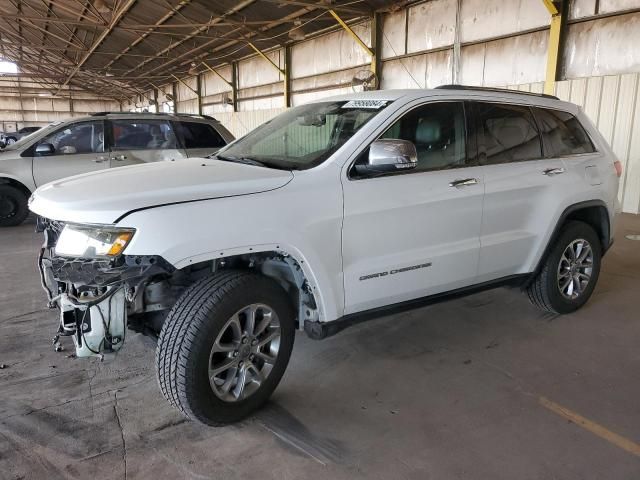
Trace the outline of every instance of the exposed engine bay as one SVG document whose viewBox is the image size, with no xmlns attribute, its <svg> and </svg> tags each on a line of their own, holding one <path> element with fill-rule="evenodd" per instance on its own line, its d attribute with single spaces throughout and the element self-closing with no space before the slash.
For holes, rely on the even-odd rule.
<svg viewBox="0 0 640 480">
<path fill-rule="evenodd" d="M 102 356 L 119 350 L 124 345 L 127 328 L 157 337 L 168 313 L 184 290 L 194 282 L 221 269 L 254 270 L 277 281 L 288 293 L 297 306 L 299 328 L 304 328 L 304 322 L 318 322 L 319 312 L 311 289 L 297 261 L 282 252 L 267 252 L 223 258 L 200 263 L 178 270 L 160 256 L 121 255 L 111 258 L 78 258 L 55 255 L 56 242 L 64 226 L 62 222 L 39 218 L 37 229 L 44 233 L 44 240 L 38 258 L 42 286 L 47 294 L 49 308 L 59 308 L 60 322 L 53 341 L 56 350 L 60 349 L 59 337 L 64 336 L 72 337 L 78 357 Z"/>
</svg>

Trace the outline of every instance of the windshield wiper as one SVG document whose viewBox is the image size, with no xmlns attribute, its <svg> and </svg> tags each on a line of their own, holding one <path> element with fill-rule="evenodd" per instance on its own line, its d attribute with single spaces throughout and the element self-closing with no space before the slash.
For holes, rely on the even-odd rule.
<svg viewBox="0 0 640 480">
<path fill-rule="evenodd" d="M 249 157 L 236 157 L 216 155 L 212 158 L 226 161 L 244 164 L 265 167 L 269 167 L 266 163 L 253 159 Z"/>
</svg>

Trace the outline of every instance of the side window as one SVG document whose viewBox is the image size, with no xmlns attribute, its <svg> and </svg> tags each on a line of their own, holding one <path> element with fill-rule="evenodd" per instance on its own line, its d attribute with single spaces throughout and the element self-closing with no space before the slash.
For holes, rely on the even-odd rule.
<svg viewBox="0 0 640 480">
<path fill-rule="evenodd" d="M 94 122 L 85 122 L 73 124 L 63 128 L 41 139 L 38 143 L 39 145 L 46 144 L 52 145 L 54 149 L 52 155 L 65 155 L 76 154 L 99 153 L 104 152 L 104 130 L 102 121 L 96 121 Z"/>
<path fill-rule="evenodd" d="M 427 171 L 459 167 L 466 165 L 466 149 L 465 118 L 463 104 L 459 102 L 450 103 L 433 103 L 413 109 L 398 120 L 383 134 L 380 138 L 409 140 L 416 146 L 418 157 L 418 165 L 413 171 Z"/>
<path fill-rule="evenodd" d="M 591 153 L 595 151 L 594 147 L 584 129 L 577 119 L 570 113 L 548 109 L 537 108 L 534 110 L 541 132 L 544 142 L 548 150 L 548 154 L 553 157 L 565 156 L 576 154 Z"/>
<path fill-rule="evenodd" d="M 181 122 L 176 123 L 180 128 L 185 147 L 186 149 L 201 148 L 220 148 L 226 145 L 226 143 L 219 133 L 210 124 L 193 122 Z"/>
<path fill-rule="evenodd" d="M 176 138 L 170 123 L 162 120 L 111 120 L 113 135 L 113 150 L 134 150 L 157 149 L 173 149 L 177 148 Z"/>
<path fill-rule="evenodd" d="M 483 145 L 486 156 L 485 164 L 500 164 L 542 158 L 541 140 L 530 108 L 521 106 L 478 102 L 475 110 L 480 133 L 480 139 Z"/>
</svg>

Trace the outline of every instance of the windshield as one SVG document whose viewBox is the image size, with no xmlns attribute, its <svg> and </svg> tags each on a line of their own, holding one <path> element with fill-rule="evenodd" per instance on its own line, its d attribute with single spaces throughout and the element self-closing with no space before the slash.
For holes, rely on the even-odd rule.
<svg viewBox="0 0 640 480">
<path fill-rule="evenodd" d="M 7 146 L 2 150 L 17 150 L 22 148 L 26 145 L 30 143 L 33 139 L 42 134 L 49 131 L 53 128 L 61 124 L 61 122 L 54 122 L 27 135 L 23 137 L 13 144 Z"/>
<path fill-rule="evenodd" d="M 304 170 L 321 164 L 372 118 L 391 102 L 380 100 L 359 101 L 355 100 L 314 103 L 293 108 L 262 125 L 226 148 L 222 149 L 216 156 L 221 160 L 240 161 L 262 165 L 273 168 L 292 170 Z"/>
</svg>

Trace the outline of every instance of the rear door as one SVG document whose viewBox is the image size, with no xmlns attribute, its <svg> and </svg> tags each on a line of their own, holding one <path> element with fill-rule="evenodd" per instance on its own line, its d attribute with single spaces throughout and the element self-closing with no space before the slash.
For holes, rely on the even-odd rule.
<svg viewBox="0 0 640 480">
<path fill-rule="evenodd" d="M 405 173 L 396 173 L 358 178 L 353 171 L 344 183 L 343 260 L 345 292 L 345 313 L 351 313 L 409 300 L 470 285 L 475 282 L 480 247 L 479 238 L 482 214 L 483 183 L 482 168 L 475 164 L 475 156 L 470 159 L 466 130 L 463 102 L 432 102 L 414 107 L 392 124 L 381 137 L 408 140 L 416 145 L 419 166 Z M 368 153 L 366 148 L 356 162 L 363 161 Z"/>
<path fill-rule="evenodd" d="M 178 160 L 186 157 L 184 150 L 179 146 L 173 126 L 168 120 L 125 118 L 127 119 L 113 119 L 109 121 L 111 142 L 110 155 L 110 164 L 111 168 L 123 166 L 167 160 Z"/>
<path fill-rule="evenodd" d="M 179 137 L 188 157 L 204 157 L 213 153 L 226 145 L 227 143 L 221 134 L 211 124 L 203 122 L 185 121 L 173 121 Z"/>
<path fill-rule="evenodd" d="M 545 237 L 559 207 L 566 198 L 566 192 L 573 187 L 563 161 L 559 158 L 544 156 L 541 136 L 531 108 L 525 105 L 485 102 L 470 102 L 469 107 L 476 119 L 476 127 L 478 131 L 480 162 L 483 166 L 485 185 L 485 191 L 482 226 L 480 237 L 481 247 L 478 275 L 478 283 L 521 273 L 528 273 L 542 248 Z"/>
<path fill-rule="evenodd" d="M 611 174 L 611 163 L 603 161 L 605 156 L 596 150 L 585 130 L 576 117 L 570 113 L 558 110 L 535 107 L 533 111 L 543 139 L 545 157 L 562 159 L 567 175 L 572 177 L 576 185 L 585 184 L 592 186 L 601 185 L 605 177 Z"/>
<path fill-rule="evenodd" d="M 104 122 L 100 120 L 74 123 L 67 125 L 44 137 L 32 147 L 34 152 L 33 163 L 33 176 L 35 184 L 39 186 L 52 181 L 74 175 L 91 172 L 107 168 L 109 164 L 108 155 L 105 151 L 104 134 Z M 53 153 L 44 155 L 35 153 L 36 146 L 43 144 L 50 144 L 53 148 Z"/>
</svg>

